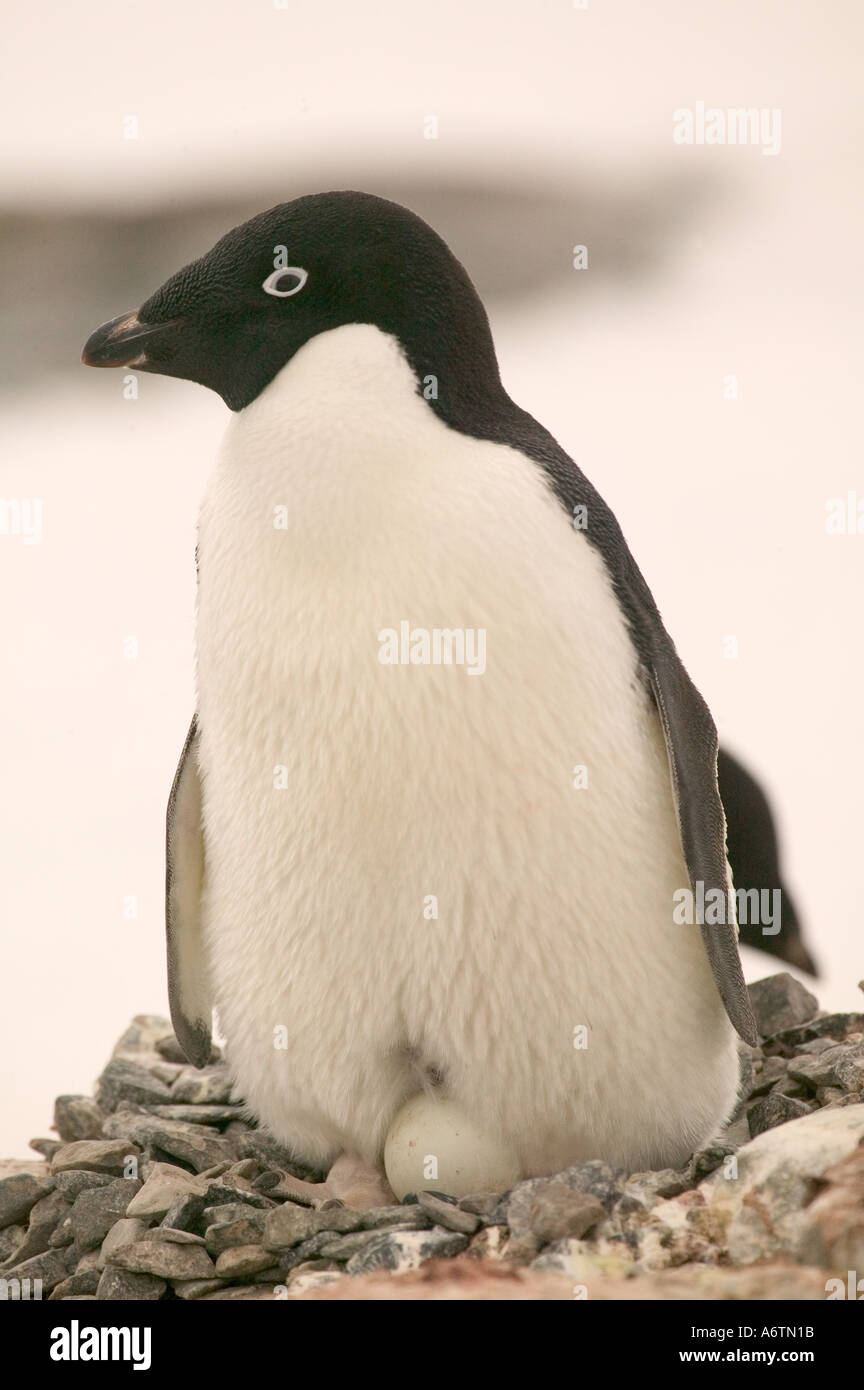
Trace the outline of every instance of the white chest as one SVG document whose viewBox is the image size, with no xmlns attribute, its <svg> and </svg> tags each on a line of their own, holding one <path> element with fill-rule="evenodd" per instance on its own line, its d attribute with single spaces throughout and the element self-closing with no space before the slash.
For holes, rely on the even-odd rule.
<svg viewBox="0 0 864 1390">
<path fill-rule="evenodd" d="M 621 1028 L 652 1027 L 657 997 L 671 998 L 672 1034 L 648 1038 L 641 1063 L 648 1084 L 666 1047 L 691 1046 L 729 1069 L 728 1032 L 699 940 L 670 937 L 671 893 L 686 882 L 658 720 L 635 680 L 635 656 L 599 555 L 572 527 L 535 466 L 516 451 L 451 432 L 423 402 L 396 344 L 372 327 L 354 325 L 314 338 L 230 428 L 201 513 L 198 667 L 207 880 L 206 919 L 219 1012 L 248 1098 L 271 1123 L 317 1147 L 379 1143 L 388 1116 L 412 1090 L 408 1055 L 442 1071 L 472 1109 L 513 1105 L 512 1124 L 559 1167 L 596 1142 L 619 1143 L 622 1120 L 598 1102 L 605 1081 L 616 1080 Z M 580 1124 L 560 1120 L 573 1107 L 572 1034 L 584 1022 L 596 1030 Z M 292 1056 L 290 1082 L 268 1051 L 270 1030 L 282 1021 L 316 1043 Z M 698 1067 L 680 1103 L 703 1107 L 704 1074 Z M 382 633 L 396 633 L 395 663 L 382 663 Z M 649 1157 L 650 1142 L 635 1139 L 620 1158 Z M 477 669 L 442 658 L 459 650 L 459 634 Z M 588 788 L 574 788 L 574 768 L 587 768 Z M 645 1095 L 646 1116 L 656 1113 L 656 1084 Z"/>
</svg>

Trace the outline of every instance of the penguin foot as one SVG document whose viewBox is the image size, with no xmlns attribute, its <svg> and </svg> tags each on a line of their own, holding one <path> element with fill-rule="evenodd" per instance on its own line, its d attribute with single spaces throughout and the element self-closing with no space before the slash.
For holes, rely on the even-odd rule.
<svg viewBox="0 0 864 1390">
<path fill-rule="evenodd" d="M 351 1153 L 343 1153 L 333 1164 L 325 1182 L 311 1183 L 284 1173 L 278 1187 L 278 1193 L 289 1199 L 293 1198 L 317 1208 L 334 1200 L 354 1209 L 365 1210 L 394 1204 L 396 1199 L 382 1169 Z"/>
</svg>

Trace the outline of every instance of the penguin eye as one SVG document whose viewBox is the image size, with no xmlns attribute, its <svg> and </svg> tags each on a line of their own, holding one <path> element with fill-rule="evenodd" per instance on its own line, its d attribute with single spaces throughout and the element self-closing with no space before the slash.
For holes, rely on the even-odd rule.
<svg viewBox="0 0 864 1390">
<path fill-rule="evenodd" d="M 265 292 L 276 297 L 289 297 L 299 292 L 307 281 L 308 273 L 305 269 L 298 267 L 287 267 L 273 271 L 264 281 L 262 287 Z"/>
</svg>

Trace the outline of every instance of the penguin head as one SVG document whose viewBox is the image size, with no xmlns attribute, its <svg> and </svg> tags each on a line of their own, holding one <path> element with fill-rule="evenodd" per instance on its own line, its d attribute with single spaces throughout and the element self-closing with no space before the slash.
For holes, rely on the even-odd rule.
<svg viewBox="0 0 864 1390">
<path fill-rule="evenodd" d="M 399 205 L 368 194 L 346 191 L 305 196 L 270 209 L 229 232 L 205 255 L 178 271 L 134 312 L 118 316 L 95 330 L 85 345 L 81 360 L 90 367 L 126 367 L 195 381 L 217 392 L 231 409 L 240 410 L 253 401 L 302 346 L 314 336 L 349 323 L 369 323 L 398 338 L 420 381 L 428 374 L 499 378 L 486 313 L 467 274 L 445 243 L 421 218 Z"/>
</svg>

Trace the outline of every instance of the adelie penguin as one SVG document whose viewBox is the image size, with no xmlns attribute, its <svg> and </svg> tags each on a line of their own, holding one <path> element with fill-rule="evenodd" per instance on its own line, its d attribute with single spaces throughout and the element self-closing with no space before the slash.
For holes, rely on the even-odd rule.
<svg viewBox="0 0 864 1390">
<path fill-rule="evenodd" d="M 301 197 L 251 219 L 171 278 L 143 305 L 96 330 L 82 360 L 185 378 L 216 390 L 234 413 L 200 508 L 197 636 L 198 705 L 171 795 L 168 835 L 167 914 L 170 997 L 175 1032 L 192 1062 L 207 1061 L 214 1004 L 238 1089 L 260 1121 L 304 1163 L 333 1172 L 311 1195 L 383 1201 L 382 1161 L 397 1193 L 431 1187 L 454 1194 L 599 1159 L 634 1170 L 680 1165 L 726 1121 L 735 1104 L 739 1072 L 736 1035 L 757 1040 L 733 924 L 683 927 L 672 922 L 675 891 L 697 882 L 726 891 L 728 874 L 714 722 L 679 658 L 612 512 L 552 436 L 509 398 L 501 382 L 486 313 L 464 269 L 437 234 L 404 207 L 356 191 Z M 382 633 L 410 629 L 485 635 L 485 670 L 475 675 L 457 661 L 382 660 Z"/>
</svg>

